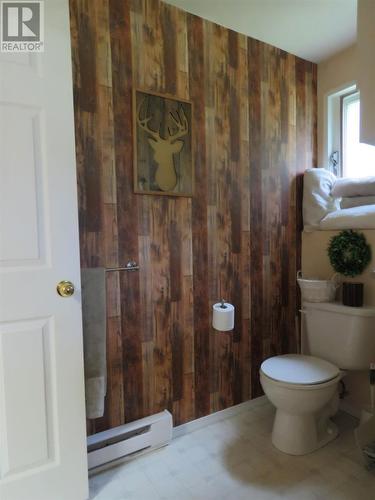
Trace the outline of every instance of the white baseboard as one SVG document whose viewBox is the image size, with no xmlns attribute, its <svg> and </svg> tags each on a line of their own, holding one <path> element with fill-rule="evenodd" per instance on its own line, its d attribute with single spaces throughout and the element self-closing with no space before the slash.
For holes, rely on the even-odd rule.
<svg viewBox="0 0 375 500">
<path fill-rule="evenodd" d="M 264 405 L 267 401 L 266 395 L 256 398 L 225 409 L 200 418 L 173 428 L 172 435 L 173 439 L 190 433 L 203 428 L 207 426 L 244 412 L 256 407 Z"/>
</svg>

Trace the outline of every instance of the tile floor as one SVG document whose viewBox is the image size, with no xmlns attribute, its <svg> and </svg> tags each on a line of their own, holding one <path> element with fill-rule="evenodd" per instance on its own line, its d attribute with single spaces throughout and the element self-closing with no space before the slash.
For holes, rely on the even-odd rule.
<svg viewBox="0 0 375 500">
<path fill-rule="evenodd" d="M 325 447 L 307 456 L 295 457 L 281 453 L 272 447 L 270 436 L 274 411 L 267 402 L 250 410 L 173 440 L 169 446 L 140 457 L 134 460 L 91 477 L 90 482 L 90 499 L 101 500 L 212 500 L 231 499 L 272 500 L 276 499 L 315 500 L 375 500 L 375 474 L 366 471 L 358 458 L 353 437 L 353 429 L 358 423 L 346 413 L 339 413 L 335 419 L 340 429 L 340 436 Z"/>
</svg>

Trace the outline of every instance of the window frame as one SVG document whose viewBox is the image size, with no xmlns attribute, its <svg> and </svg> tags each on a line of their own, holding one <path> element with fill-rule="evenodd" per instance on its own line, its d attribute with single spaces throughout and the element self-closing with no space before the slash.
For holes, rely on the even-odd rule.
<svg viewBox="0 0 375 500">
<path fill-rule="evenodd" d="M 341 120 L 340 97 L 357 91 L 358 89 L 356 81 L 349 81 L 325 94 L 324 105 L 324 117 L 323 132 L 324 136 L 323 147 L 323 160 L 322 165 L 337 176 L 341 176 L 341 164 L 342 160 L 341 155 Z M 333 159 L 334 158 L 335 162 L 333 165 Z"/>
<path fill-rule="evenodd" d="M 360 101 L 360 93 L 358 89 L 355 89 L 340 96 L 340 158 L 338 172 L 339 176 L 342 178 L 344 177 L 345 167 L 345 158 L 344 154 L 345 146 L 345 134 L 344 132 L 346 124 L 346 120 L 345 109 L 347 105 L 356 101 Z"/>
</svg>

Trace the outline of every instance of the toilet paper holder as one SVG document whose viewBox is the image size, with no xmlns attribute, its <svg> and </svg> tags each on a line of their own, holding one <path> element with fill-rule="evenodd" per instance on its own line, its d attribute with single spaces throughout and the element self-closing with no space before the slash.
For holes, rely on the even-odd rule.
<svg viewBox="0 0 375 500">
<path fill-rule="evenodd" d="M 225 304 L 225 300 L 223 299 L 222 298 L 220 302 L 221 302 L 220 308 L 225 309 L 227 309 L 227 306 Z"/>
</svg>

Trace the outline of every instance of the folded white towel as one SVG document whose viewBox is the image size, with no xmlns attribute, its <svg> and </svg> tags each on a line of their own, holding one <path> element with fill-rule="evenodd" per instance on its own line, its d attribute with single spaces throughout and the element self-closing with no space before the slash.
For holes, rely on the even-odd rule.
<svg viewBox="0 0 375 500">
<path fill-rule="evenodd" d="M 364 178 L 345 178 L 337 179 L 334 185 L 332 190 L 331 195 L 337 198 L 346 197 L 371 196 L 375 196 L 375 177 L 366 177 Z"/>
<path fill-rule="evenodd" d="M 329 213 L 320 223 L 319 229 L 324 230 L 333 230 L 356 229 L 375 229 L 375 205 L 368 205 L 364 206 L 338 210 L 334 212 Z"/>
<path fill-rule="evenodd" d="M 375 205 L 375 196 L 361 196 L 357 197 L 345 197 L 341 199 L 341 203 L 340 204 L 342 209 L 357 207 L 367 205 Z"/>
<path fill-rule="evenodd" d="M 330 193 L 335 182 L 336 178 L 332 173 L 324 168 L 313 168 L 305 170 L 304 177 L 303 204 L 303 217 L 305 230 L 310 229 L 318 228 L 321 220 L 329 213 L 340 209 L 339 200 L 332 197 Z"/>
</svg>

